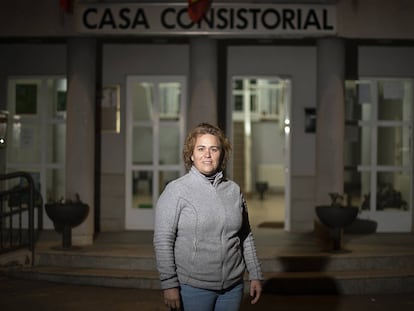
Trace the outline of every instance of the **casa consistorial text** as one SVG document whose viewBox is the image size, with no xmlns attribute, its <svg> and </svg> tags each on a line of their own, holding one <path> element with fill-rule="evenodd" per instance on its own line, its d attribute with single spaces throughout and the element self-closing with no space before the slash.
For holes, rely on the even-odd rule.
<svg viewBox="0 0 414 311">
<path fill-rule="evenodd" d="M 241 3 L 235 4 L 213 4 L 199 23 L 193 23 L 187 14 L 187 4 L 149 3 L 145 4 L 133 3 L 116 4 L 104 3 L 79 3 L 76 8 L 75 15 L 77 31 L 81 33 L 108 34 L 120 35 L 187 34 L 235 35 L 278 35 L 282 36 L 297 35 L 324 35 L 336 33 L 336 11 L 335 6 L 323 5 L 258 4 Z"/>
</svg>

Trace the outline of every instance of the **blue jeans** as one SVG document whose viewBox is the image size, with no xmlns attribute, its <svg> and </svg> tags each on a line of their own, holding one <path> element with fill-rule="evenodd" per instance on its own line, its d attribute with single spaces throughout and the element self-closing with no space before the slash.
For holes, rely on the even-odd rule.
<svg viewBox="0 0 414 311">
<path fill-rule="evenodd" d="M 187 285 L 181 285 L 182 311 L 238 311 L 240 307 L 243 296 L 243 283 L 240 283 L 226 290 L 208 290 L 194 287 Z"/>
</svg>

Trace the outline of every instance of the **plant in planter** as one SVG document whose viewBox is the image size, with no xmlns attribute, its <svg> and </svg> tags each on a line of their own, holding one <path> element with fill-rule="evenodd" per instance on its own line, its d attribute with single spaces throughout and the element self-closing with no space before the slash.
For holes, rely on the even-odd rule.
<svg viewBox="0 0 414 311">
<path fill-rule="evenodd" d="M 71 232 L 72 228 L 77 226 L 81 224 L 86 218 L 89 212 L 89 206 L 81 201 L 79 196 L 80 195 L 76 194 L 76 200 L 66 200 L 66 201 L 62 199 L 56 202 L 49 202 L 45 204 L 45 209 L 48 216 L 53 222 L 57 232 L 62 233 L 62 249 L 69 249 L 72 247 L 71 236 Z"/>
<path fill-rule="evenodd" d="M 316 213 L 321 223 L 328 227 L 330 229 L 334 244 L 333 245 L 333 252 L 343 252 L 346 251 L 342 249 L 342 234 L 343 228 L 350 225 L 356 218 L 359 210 L 359 208 L 354 206 L 344 206 L 342 203 L 344 198 L 341 194 L 337 193 L 329 193 L 331 200 L 331 205 L 326 205 L 316 206 Z"/>
</svg>

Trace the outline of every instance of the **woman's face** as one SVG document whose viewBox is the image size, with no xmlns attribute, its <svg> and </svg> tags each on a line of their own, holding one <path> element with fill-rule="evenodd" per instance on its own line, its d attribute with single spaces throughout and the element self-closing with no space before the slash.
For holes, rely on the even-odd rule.
<svg viewBox="0 0 414 311">
<path fill-rule="evenodd" d="M 208 176 L 214 174 L 218 169 L 220 160 L 221 152 L 221 148 L 219 140 L 216 136 L 209 134 L 204 134 L 197 137 L 195 145 L 191 159 L 195 167 L 203 174 Z"/>
</svg>

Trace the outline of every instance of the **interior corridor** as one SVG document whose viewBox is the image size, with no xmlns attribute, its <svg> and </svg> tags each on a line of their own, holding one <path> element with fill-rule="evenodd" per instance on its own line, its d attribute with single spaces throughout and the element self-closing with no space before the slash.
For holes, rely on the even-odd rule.
<svg viewBox="0 0 414 311">
<path fill-rule="evenodd" d="M 273 228 L 282 229 L 284 221 L 285 214 L 284 193 L 266 193 L 261 201 L 259 194 L 253 194 L 249 197 L 246 198 L 248 209 L 249 214 L 249 218 L 252 229 L 259 228 Z"/>
</svg>

